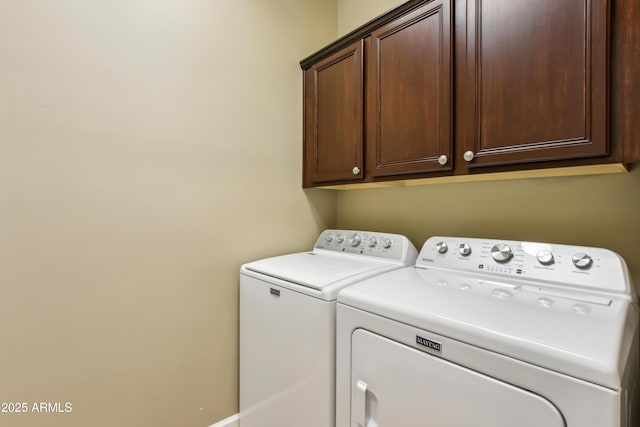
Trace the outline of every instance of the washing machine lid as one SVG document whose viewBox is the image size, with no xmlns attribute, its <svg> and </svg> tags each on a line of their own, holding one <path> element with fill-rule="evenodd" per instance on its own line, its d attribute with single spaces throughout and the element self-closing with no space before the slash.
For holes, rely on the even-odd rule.
<svg viewBox="0 0 640 427">
<path fill-rule="evenodd" d="M 338 297 L 338 302 L 350 306 L 505 355 L 523 361 L 613 389 L 619 389 L 625 364 L 637 325 L 638 310 L 628 299 L 578 293 L 572 295 L 539 293 L 540 287 L 526 282 L 504 281 L 485 276 L 447 271 L 408 267 L 371 278 L 343 290 Z"/>
<path fill-rule="evenodd" d="M 314 251 L 291 254 L 264 259 L 247 264 L 243 267 L 247 270 L 316 290 L 321 290 L 331 287 L 350 284 L 354 282 L 401 266 L 399 263 L 348 255 L 344 255 Z"/>
</svg>

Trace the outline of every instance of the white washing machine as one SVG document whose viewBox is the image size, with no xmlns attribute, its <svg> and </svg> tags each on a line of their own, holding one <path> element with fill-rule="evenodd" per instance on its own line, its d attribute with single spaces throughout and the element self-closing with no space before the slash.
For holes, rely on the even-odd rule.
<svg viewBox="0 0 640 427">
<path fill-rule="evenodd" d="M 241 427 L 335 427 L 335 311 L 337 294 L 341 289 L 365 278 L 414 264 L 418 251 L 405 236 L 385 233 L 339 230 L 325 230 L 318 238 L 312 251 L 292 254 L 265 259 L 243 265 L 240 271 L 240 410 L 239 423 Z"/>
<path fill-rule="evenodd" d="M 617 254 L 603 249 L 538 243 L 465 238 L 433 237 L 424 244 L 415 267 L 401 269 L 368 279 L 344 290 L 339 294 L 337 312 L 337 398 L 336 405 L 337 427 L 441 426 L 456 427 L 640 427 L 638 407 L 638 306 L 625 263 Z"/>
</svg>

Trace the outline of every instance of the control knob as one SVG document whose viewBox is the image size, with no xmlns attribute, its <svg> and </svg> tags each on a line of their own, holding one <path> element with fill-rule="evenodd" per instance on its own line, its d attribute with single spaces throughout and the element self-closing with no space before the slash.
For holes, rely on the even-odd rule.
<svg viewBox="0 0 640 427">
<path fill-rule="evenodd" d="M 385 249 L 387 249 L 391 247 L 392 246 L 392 242 L 390 238 L 387 237 L 382 240 L 382 244 Z"/>
<path fill-rule="evenodd" d="M 471 253 L 471 247 L 469 244 L 463 243 L 458 245 L 458 252 L 463 256 L 469 256 Z"/>
<path fill-rule="evenodd" d="M 579 253 L 574 255 L 572 259 L 573 263 L 577 268 L 582 269 L 586 269 L 590 268 L 593 262 L 593 259 L 588 255 L 584 253 Z"/>
<path fill-rule="evenodd" d="M 330 243 L 334 238 L 333 234 L 330 233 L 325 236 L 325 241 L 328 243 Z"/>
<path fill-rule="evenodd" d="M 354 234 L 350 236 L 349 243 L 352 247 L 356 247 L 360 245 L 361 241 L 361 237 L 358 233 L 354 233 Z"/>
<path fill-rule="evenodd" d="M 513 252 L 511 248 L 506 244 L 500 243 L 493 246 L 491 250 L 491 255 L 494 260 L 499 263 L 505 263 L 509 261 L 513 256 Z"/>
<path fill-rule="evenodd" d="M 448 250 L 448 246 L 446 242 L 442 241 L 438 242 L 437 242 L 435 246 L 438 253 L 443 254 L 447 252 Z"/>
<path fill-rule="evenodd" d="M 377 244 L 377 239 L 375 237 L 371 237 L 368 242 L 369 247 L 375 247 Z"/>
<path fill-rule="evenodd" d="M 539 263 L 546 266 L 549 265 L 553 264 L 555 262 L 554 257 L 551 251 L 547 250 L 540 250 L 536 255 L 536 257 Z"/>
<path fill-rule="evenodd" d="M 336 238 L 336 242 L 340 244 L 341 243 L 344 241 L 344 236 L 342 234 L 338 234 Z"/>
</svg>

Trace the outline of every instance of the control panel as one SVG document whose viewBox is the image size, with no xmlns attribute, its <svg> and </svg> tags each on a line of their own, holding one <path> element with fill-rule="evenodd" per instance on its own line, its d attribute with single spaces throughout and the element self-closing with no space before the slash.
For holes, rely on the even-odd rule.
<svg viewBox="0 0 640 427">
<path fill-rule="evenodd" d="M 413 257 L 417 251 L 411 242 L 404 236 L 395 234 L 371 232 L 367 231 L 343 230 L 324 230 L 317 240 L 314 247 L 316 249 L 326 250 L 350 254 L 369 256 L 401 261 L 410 255 L 413 250 Z"/>
<path fill-rule="evenodd" d="M 630 286 L 626 265 L 623 259 L 616 253 L 606 249 L 534 242 L 508 241 L 485 239 L 435 236 L 427 240 L 419 254 L 416 266 L 420 268 L 436 268 L 483 273 L 505 277 L 552 282 L 556 284 L 584 288 L 595 289 L 599 291 L 625 293 L 629 292 Z"/>
</svg>

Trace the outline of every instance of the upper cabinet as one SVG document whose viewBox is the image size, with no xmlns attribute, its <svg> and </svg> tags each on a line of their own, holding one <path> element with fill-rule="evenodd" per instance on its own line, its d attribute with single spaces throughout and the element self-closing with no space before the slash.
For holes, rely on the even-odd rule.
<svg viewBox="0 0 640 427">
<path fill-rule="evenodd" d="M 451 0 L 423 2 L 373 28 L 369 33 L 334 50 L 327 56 L 304 65 L 304 186 L 310 186 L 326 183 L 363 181 L 372 178 L 452 169 L 448 160 L 452 154 L 452 49 Z"/>
<path fill-rule="evenodd" d="M 449 0 L 437 0 L 428 3 L 374 30 L 366 41 L 366 89 L 365 93 L 366 117 L 365 121 L 367 162 L 366 174 L 373 177 L 446 170 L 451 169 L 449 159 L 452 154 L 452 55 L 451 9 Z"/>
<path fill-rule="evenodd" d="M 470 167 L 606 155 L 608 151 L 607 107 L 608 103 L 608 0 L 474 0 L 467 2 L 466 89 L 465 111 L 467 125 L 463 157 Z"/>
<path fill-rule="evenodd" d="M 305 93 L 304 122 L 305 141 L 304 152 L 304 178 L 305 186 L 326 182 L 345 181 L 363 178 L 363 42 L 359 40 L 311 66 L 304 74 Z"/>
<path fill-rule="evenodd" d="M 304 166 L 303 183 L 305 187 L 386 181 L 597 164 L 628 163 L 640 161 L 640 85 L 635 77 L 640 74 L 640 33 L 633 28 L 640 15 L 636 0 L 410 0 L 359 28 L 300 62 L 304 72 Z"/>
</svg>

